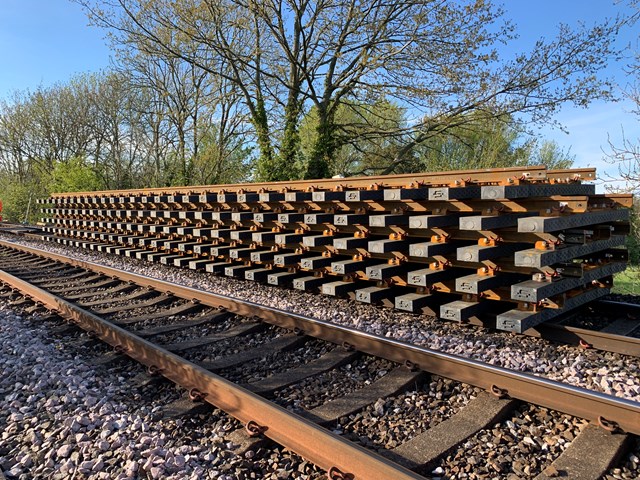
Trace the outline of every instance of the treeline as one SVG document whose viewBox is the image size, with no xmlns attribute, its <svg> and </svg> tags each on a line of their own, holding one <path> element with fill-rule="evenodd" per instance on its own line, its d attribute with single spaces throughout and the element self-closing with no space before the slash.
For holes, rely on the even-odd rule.
<svg viewBox="0 0 640 480">
<path fill-rule="evenodd" d="M 625 18 L 610 19 L 590 28 L 561 26 L 555 39 L 538 41 L 530 51 L 507 59 L 499 57 L 498 45 L 514 40 L 514 30 L 501 9 L 486 1 L 393 1 L 379 2 L 279 0 L 241 2 L 234 0 L 96 0 L 78 0 L 93 23 L 109 31 L 116 65 L 110 71 L 79 76 L 63 84 L 14 93 L 0 102 L 0 188 L 10 215 L 24 212 L 30 196 L 59 191 L 127 188 L 411 172 L 547 163 L 550 167 L 567 167 L 572 161 L 571 154 L 529 135 L 527 126 L 552 122 L 555 111 L 566 103 L 585 106 L 595 99 L 611 99 L 613 86 L 599 73 L 618 52 L 614 46 L 615 35 L 627 23 Z"/>
<path fill-rule="evenodd" d="M 176 185 L 222 183 L 242 181 L 249 179 L 252 156 L 249 136 L 242 115 L 237 115 L 233 103 L 223 103 L 203 80 L 189 85 L 191 91 L 184 90 L 190 73 L 181 65 L 182 70 L 166 71 L 166 79 L 177 83 L 161 88 L 143 84 L 127 72 L 117 71 L 79 76 L 66 83 L 38 89 L 34 92 L 15 92 L 11 97 L 0 102 L 0 187 L 9 218 L 18 219 L 26 210 L 30 196 L 38 196 L 57 191 L 116 189 Z"/>
<path fill-rule="evenodd" d="M 177 107 L 166 101 L 180 96 L 130 83 L 132 78 L 119 71 L 75 77 L 68 83 L 32 91 L 15 92 L 12 97 L 0 102 L 0 183 L 7 216 L 15 220 L 23 219 L 30 199 L 61 191 L 83 191 L 185 185 L 232 183 L 254 180 L 258 161 L 252 132 L 246 119 L 232 102 L 221 104 L 218 97 L 201 85 L 197 95 L 183 98 L 198 98 L 200 104 Z M 412 159 L 394 171 L 432 171 L 535 164 L 546 164 L 556 168 L 568 168 L 574 158 L 554 143 L 533 138 L 522 133 L 511 119 L 495 117 L 490 121 L 478 119 L 450 131 L 448 135 L 433 137 L 414 148 Z M 374 174 L 389 167 L 391 153 L 402 144 L 362 134 L 337 150 L 329 166 L 332 174 L 345 176 Z M 403 110 L 387 101 L 370 105 L 351 106 L 338 110 L 337 123 L 346 126 L 353 123 L 353 112 L 372 116 L 394 128 L 405 121 Z M 300 161 L 290 166 L 291 172 L 300 172 L 312 151 L 317 120 L 314 109 L 302 118 L 300 128 Z"/>
</svg>

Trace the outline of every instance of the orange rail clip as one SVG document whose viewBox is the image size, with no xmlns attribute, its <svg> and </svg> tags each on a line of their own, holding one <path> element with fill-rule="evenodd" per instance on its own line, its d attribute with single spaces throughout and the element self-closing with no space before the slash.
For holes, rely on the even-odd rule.
<svg viewBox="0 0 640 480">
<path fill-rule="evenodd" d="M 434 243 L 439 243 L 443 244 L 448 242 L 450 235 L 444 234 L 439 234 L 431 236 L 431 242 Z"/>
</svg>

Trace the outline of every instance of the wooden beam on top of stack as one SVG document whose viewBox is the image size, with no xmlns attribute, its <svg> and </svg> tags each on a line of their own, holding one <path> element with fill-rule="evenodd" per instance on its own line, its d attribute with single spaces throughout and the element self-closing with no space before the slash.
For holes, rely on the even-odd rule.
<svg viewBox="0 0 640 480">
<path fill-rule="evenodd" d="M 587 283 L 606 285 L 607 278 L 625 265 L 612 249 L 621 244 L 628 227 L 627 208 L 631 206 L 631 196 L 595 194 L 595 186 L 580 182 L 596 178 L 594 169 L 546 170 L 543 166 L 501 169 L 200 187 L 187 187 L 54 195 L 43 212 L 51 216 L 47 227 L 54 237 L 87 248 L 98 249 L 110 242 L 109 251 L 201 269 L 281 285 L 296 281 L 297 288 L 320 287 L 329 295 L 349 295 L 366 302 L 384 302 L 409 311 L 441 312 L 443 318 L 474 322 L 488 310 L 506 320 L 500 326 L 520 328 L 553 314 L 563 302 L 560 296 L 567 294 L 584 300 L 595 294 L 581 286 Z M 580 267 L 567 263 L 577 256 L 585 262 Z M 594 258 L 605 265 L 588 263 Z"/>
</svg>

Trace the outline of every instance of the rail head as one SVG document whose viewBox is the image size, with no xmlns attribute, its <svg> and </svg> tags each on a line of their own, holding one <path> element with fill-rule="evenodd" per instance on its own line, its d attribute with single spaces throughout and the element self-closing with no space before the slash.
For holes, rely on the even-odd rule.
<svg viewBox="0 0 640 480">
<path fill-rule="evenodd" d="M 377 176 L 364 176 L 337 178 L 267 182 L 192 186 L 182 187 L 166 187 L 100 191 L 55 193 L 50 196 L 54 198 L 61 198 L 77 196 L 96 196 L 146 194 L 160 194 L 168 191 L 183 195 L 210 192 L 220 192 L 301 191 L 317 189 L 325 190 L 391 187 L 400 187 L 412 184 L 449 184 L 453 182 L 492 182 L 499 183 L 513 178 L 531 181 L 543 181 L 549 178 L 558 181 L 586 181 L 595 180 L 595 168 L 556 170 L 548 170 L 542 165 L 535 166 L 509 167 L 483 169 L 412 173 Z"/>
</svg>

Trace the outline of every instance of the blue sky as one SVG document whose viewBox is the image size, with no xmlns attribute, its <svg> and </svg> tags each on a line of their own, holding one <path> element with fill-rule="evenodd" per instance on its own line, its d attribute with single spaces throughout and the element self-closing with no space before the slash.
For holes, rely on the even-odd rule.
<svg viewBox="0 0 640 480">
<path fill-rule="evenodd" d="M 623 99 L 615 103 L 599 101 L 592 104 L 586 109 L 568 106 L 563 108 L 555 118 L 568 130 L 568 134 L 554 128 L 544 127 L 538 130 L 544 137 L 558 142 L 565 150 L 570 148 L 571 153 L 575 155 L 575 167 L 596 167 L 600 176 L 610 175 L 615 177 L 618 169 L 604 160 L 604 152 L 610 152 L 609 140 L 615 145 L 622 145 L 623 131 L 627 139 L 640 141 L 640 118 L 630 112 L 634 107 L 632 103 Z M 560 22 L 575 25 L 581 22 L 588 26 L 605 18 L 611 18 L 624 11 L 627 4 L 610 0 L 538 0 L 532 3 L 519 0 L 506 0 L 504 6 L 508 17 L 516 23 L 519 36 L 516 46 L 527 51 L 541 35 L 552 39 Z M 636 51 L 640 51 L 640 23 L 633 29 L 628 29 L 622 32 L 619 39 L 619 46 L 631 45 Z M 621 85 L 628 85 L 629 79 L 623 69 L 624 61 L 610 67 L 606 75 L 612 77 Z"/>
<path fill-rule="evenodd" d="M 28 89 L 33 90 L 40 85 L 48 86 L 58 82 L 65 82 L 75 74 L 103 69 L 109 65 L 109 50 L 104 39 L 105 31 L 88 26 L 88 19 L 80 6 L 67 0 L 0 0 L 0 58 L 2 58 L 2 72 L 0 76 L 0 97 L 6 97 L 11 91 Z"/>
<path fill-rule="evenodd" d="M 0 75 L 0 98 L 7 97 L 12 91 L 31 89 L 66 81 L 75 74 L 96 71 L 109 67 L 109 54 L 104 31 L 88 25 L 88 21 L 80 6 L 68 0 L 0 0 L 0 57 L 2 61 L 2 71 Z M 547 138 L 553 139 L 576 155 L 576 166 L 595 166 L 600 171 L 616 169 L 603 162 L 603 149 L 607 149 L 608 135 L 614 143 L 619 143 L 623 127 L 627 137 L 635 139 L 640 137 L 640 120 L 628 112 L 632 106 L 626 102 L 612 103 L 599 102 L 586 109 L 564 108 L 556 118 L 569 130 L 569 134 L 545 126 L 539 131 Z M 529 49 L 541 35 L 551 39 L 555 34 L 557 25 L 562 22 L 572 25 L 582 21 L 589 25 L 605 17 L 614 16 L 623 6 L 617 5 L 611 0 L 538 0 L 534 2 L 519 0 L 504 0 L 504 10 L 517 26 L 520 39 L 510 47 L 511 51 Z M 632 42 L 639 50 L 638 40 L 640 25 L 635 31 L 627 30 L 621 40 L 622 44 Z M 620 65 L 613 65 L 608 73 L 622 83 L 626 81 Z"/>
</svg>

